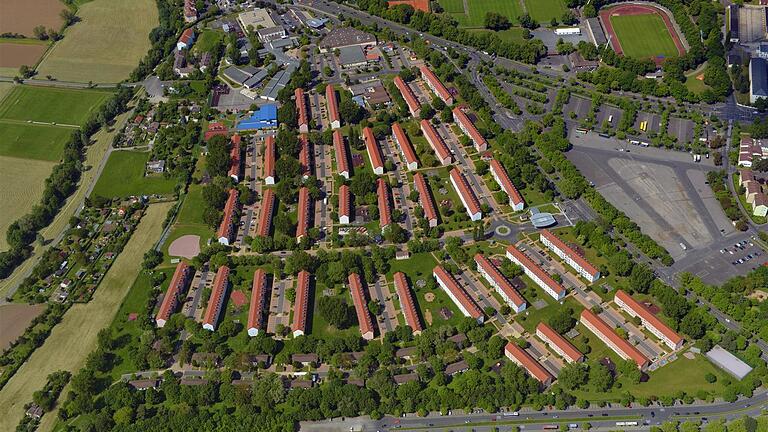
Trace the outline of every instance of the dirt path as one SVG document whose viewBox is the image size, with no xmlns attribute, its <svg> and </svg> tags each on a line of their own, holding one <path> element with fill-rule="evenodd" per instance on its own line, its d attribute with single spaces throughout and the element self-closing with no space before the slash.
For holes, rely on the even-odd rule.
<svg viewBox="0 0 768 432">
<path fill-rule="evenodd" d="M 0 431 L 12 431 L 24 414 L 23 405 L 32 400 L 33 392 L 42 388 L 45 383 L 47 375 L 58 370 L 66 370 L 76 373 L 83 365 L 87 356 L 96 346 L 98 332 L 109 325 L 128 291 L 141 267 L 142 255 L 156 242 L 162 228 L 162 223 L 172 203 L 162 203 L 151 206 L 122 252 L 116 259 L 89 303 L 74 305 L 65 315 L 42 346 L 37 349 L 0 392 L 0 404 L 6 414 L 0 418 Z M 57 416 L 56 410 L 46 414 L 44 418 L 48 423 Z"/>
</svg>

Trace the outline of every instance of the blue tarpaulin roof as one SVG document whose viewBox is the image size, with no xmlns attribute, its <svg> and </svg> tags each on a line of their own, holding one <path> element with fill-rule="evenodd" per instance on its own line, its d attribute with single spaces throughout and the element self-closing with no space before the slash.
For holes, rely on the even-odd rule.
<svg viewBox="0 0 768 432">
<path fill-rule="evenodd" d="M 258 110 L 254 111 L 251 116 L 239 122 L 237 126 L 237 130 L 247 130 L 271 128 L 277 127 L 277 106 L 274 104 L 269 104 L 260 107 Z"/>
</svg>

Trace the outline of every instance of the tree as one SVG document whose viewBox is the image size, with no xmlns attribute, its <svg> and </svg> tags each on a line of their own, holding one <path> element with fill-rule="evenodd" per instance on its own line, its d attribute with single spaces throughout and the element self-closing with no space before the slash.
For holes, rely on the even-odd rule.
<svg viewBox="0 0 768 432">
<path fill-rule="evenodd" d="M 531 17 L 528 13 L 524 13 L 524 14 L 518 17 L 518 21 L 521 27 L 522 27 L 529 30 L 534 29 L 538 27 L 538 23 L 534 20 Z"/>
<path fill-rule="evenodd" d="M 366 112 L 364 108 L 360 107 L 356 102 L 349 98 L 342 98 L 342 99 L 339 105 L 339 113 L 342 120 L 347 124 L 357 124 L 362 121 L 365 116 Z"/>
<path fill-rule="evenodd" d="M 48 34 L 47 34 L 45 26 L 41 25 L 37 26 L 33 28 L 33 33 L 36 38 L 41 40 L 45 40 L 48 39 Z"/>
<path fill-rule="evenodd" d="M 566 308 L 560 313 L 556 314 L 550 317 L 547 323 L 557 332 L 561 334 L 567 333 L 569 331 L 575 326 L 576 322 L 575 318 L 573 316 L 573 312 L 571 308 Z"/>
<path fill-rule="evenodd" d="M 485 16 L 484 23 L 485 28 L 490 29 L 496 31 L 509 29 L 511 25 L 509 19 L 505 16 L 495 12 L 487 12 Z"/>
<path fill-rule="evenodd" d="M 558 375 L 558 382 L 567 390 L 574 390 L 587 383 L 589 372 L 587 366 L 582 363 L 570 363 L 563 367 Z"/>
<path fill-rule="evenodd" d="M 208 150 L 208 154 L 206 158 L 206 165 L 208 173 L 211 177 L 222 176 L 226 176 L 230 165 L 230 157 L 228 145 L 229 140 L 226 136 L 218 135 L 211 138 L 208 142 L 207 146 Z"/>
<path fill-rule="evenodd" d="M 69 9 L 63 9 L 60 13 L 60 17 L 64 22 L 66 26 L 68 26 L 72 24 L 78 20 L 76 13 Z"/>
<path fill-rule="evenodd" d="M 162 252 L 158 251 L 153 248 L 148 251 L 144 254 L 142 266 L 143 268 L 148 270 L 154 268 L 162 262 L 163 256 Z"/>
<path fill-rule="evenodd" d="M 318 311 L 321 317 L 329 323 L 339 329 L 344 329 L 352 325 L 353 319 L 353 309 L 342 300 L 336 297 L 324 296 L 319 299 L 318 306 Z"/>
<path fill-rule="evenodd" d="M 597 392 L 604 392 L 611 388 L 613 384 L 613 376 L 608 368 L 600 363 L 592 363 L 589 367 L 589 383 Z"/>
</svg>

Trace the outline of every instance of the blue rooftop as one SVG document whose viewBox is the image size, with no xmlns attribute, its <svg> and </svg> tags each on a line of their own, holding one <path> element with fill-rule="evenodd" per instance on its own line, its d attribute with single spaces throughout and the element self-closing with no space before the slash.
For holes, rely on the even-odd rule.
<svg viewBox="0 0 768 432">
<path fill-rule="evenodd" d="M 256 130 L 261 129 L 276 128 L 278 124 L 277 121 L 277 107 L 274 103 L 262 106 L 251 114 L 251 116 L 240 121 L 237 126 L 237 130 Z"/>
</svg>

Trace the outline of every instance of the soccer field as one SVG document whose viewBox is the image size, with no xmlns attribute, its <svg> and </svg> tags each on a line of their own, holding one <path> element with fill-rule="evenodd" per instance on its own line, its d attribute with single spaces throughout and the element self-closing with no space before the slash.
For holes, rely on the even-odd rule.
<svg viewBox="0 0 768 432">
<path fill-rule="evenodd" d="M 641 14 L 637 15 L 627 15 L 611 16 L 610 20 L 625 56 L 638 58 L 673 57 L 679 56 L 674 42 L 662 18 L 655 14 Z"/>
<path fill-rule="evenodd" d="M 79 126 L 85 123 L 93 111 L 97 110 L 105 100 L 111 96 L 110 92 L 90 90 L 73 90 L 57 88 L 23 85 L 13 87 L 4 98 L 0 107 L 0 119 L 24 121 L 30 120 L 40 122 Z"/>
<path fill-rule="evenodd" d="M 563 0 L 524 0 L 526 8 L 530 16 L 540 24 L 544 26 L 550 25 L 552 18 L 557 19 L 559 23 L 567 9 Z"/>
<path fill-rule="evenodd" d="M 511 23 L 516 23 L 519 17 L 523 12 L 522 6 L 518 0 L 465 0 L 439 0 L 440 4 L 450 16 L 456 19 L 461 27 L 480 28 L 484 27 L 484 23 L 485 17 L 488 12 L 495 12 L 508 17 Z M 464 2 L 469 7 L 464 9 Z"/>
</svg>

